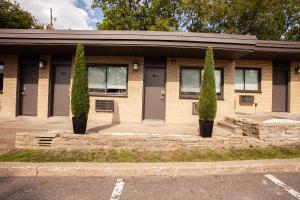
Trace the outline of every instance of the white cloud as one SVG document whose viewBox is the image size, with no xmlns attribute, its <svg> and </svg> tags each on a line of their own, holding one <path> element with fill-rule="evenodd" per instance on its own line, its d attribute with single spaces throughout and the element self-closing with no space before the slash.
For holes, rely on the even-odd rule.
<svg viewBox="0 0 300 200">
<path fill-rule="evenodd" d="M 45 24 L 50 24 L 50 8 L 54 9 L 53 10 L 53 16 L 58 19 L 54 22 L 54 29 L 79 29 L 81 30 L 86 29 L 93 29 L 93 27 L 89 24 L 91 19 L 90 19 L 88 11 L 92 9 L 90 7 L 92 0 L 84 0 L 86 8 L 80 8 L 76 6 L 76 0 L 16 0 L 20 5 L 23 9 L 31 13 L 40 23 Z"/>
</svg>

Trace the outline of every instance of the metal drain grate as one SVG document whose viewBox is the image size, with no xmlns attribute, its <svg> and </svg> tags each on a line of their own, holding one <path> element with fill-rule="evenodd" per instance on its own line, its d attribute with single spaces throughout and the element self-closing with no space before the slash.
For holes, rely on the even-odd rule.
<svg viewBox="0 0 300 200">
<path fill-rule="evenodd" d="M 37 146 L 44 147 L 50 147 L 52 143 L 53 137 L 38 137 L 36 138 L 37 140 Z"/>
<path fill-rule="evenodd" d="M 51 147 L 53 139 L 56 137 L 59 137 L 59 134 L 47 133 L 40 133 L 35 136 L 36 138 L 36 145 L 39 147 Z"/>
</svg>

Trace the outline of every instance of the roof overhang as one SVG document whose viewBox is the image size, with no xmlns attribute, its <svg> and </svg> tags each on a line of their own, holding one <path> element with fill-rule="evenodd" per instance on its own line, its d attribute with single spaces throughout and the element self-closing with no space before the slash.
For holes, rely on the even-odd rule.
<svg viewBox="0 0 300 200">
<path fill-rule="evenodd" d="M 279 53 L 285 55 L 285 59 L 296 58 L 300 59 L 300 42 L 259 41 L 255 36 L 245 35 L 222 34 L 200 33 L 174 32 L 129 31 L 87 31 L 61 30 L 11 29 L 0 29 L 0 53 L 24 53 L 24 47 L 27 53 L 53 53 L 74 54 L 76 44 L 80 43 L 85 45 L 87 55 L 110 55 L 155 56 L 182 57 L 203 57 L 206 49 L 209 46 L 214 47 L 215 58 L 234 59 L 242 58 L 257 59 L 275 59 L 274 54 Z"/>
</svg>

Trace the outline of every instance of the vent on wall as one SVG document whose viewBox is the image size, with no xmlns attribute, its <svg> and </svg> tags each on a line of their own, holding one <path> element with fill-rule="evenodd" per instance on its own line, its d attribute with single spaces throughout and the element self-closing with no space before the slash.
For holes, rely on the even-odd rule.
<svg viewBox="0 0 300 200">
<path fill-rule="evenodd" d="M 95 111 L 98 112 L 114 112 L 114 100 L 96 100 L 95 103 Z"/>
<path fill-rule="evenodd" d="M 194 115 L 198 115 L 198 102 L 193 102 L 192 105 L 192 114 Z"/>
<path fill-rule="evenodd" d="M 52 143 L 52 142 L 56 137 L 60 137 L 60 134 L 52 133 L 39 133 L 35 135 L 36 139 L 36 145 L 39 147 L 51 147 Z"/>
<path fill-rule="evenodd" d="M 252 95 L 240 95 L 239 97 L 239 101 L 240 105 L 253 105 L 254 103 L 254 96 Z"/>
</svg>

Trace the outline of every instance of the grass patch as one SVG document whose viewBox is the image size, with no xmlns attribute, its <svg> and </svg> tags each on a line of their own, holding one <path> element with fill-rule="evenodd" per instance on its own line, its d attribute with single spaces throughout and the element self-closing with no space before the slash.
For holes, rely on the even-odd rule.
<svg viewBox="0 0 300 200">
<path fill-rule="evenodd" d="M 4 155 L 0 156 L 0 162 L 193 162 L 216 161 L 248 160 L 267 159 L 277 159 L 300 158 L 300 145 L 298 146 L 292 146 L 278 147 L 274 146 L 263 148 L 253 148 L 235 149 L 225 150 L 221 152 L 210 150 L 180 150 L 167 152 L 161 151 L 155 152 L 131 150 L 108 150 L 102 149 L 90 151 L 77 150 L 72 151 L 60 150 L 16 150 Z"/>
</svg>

